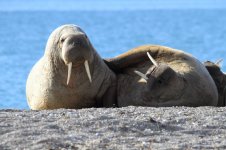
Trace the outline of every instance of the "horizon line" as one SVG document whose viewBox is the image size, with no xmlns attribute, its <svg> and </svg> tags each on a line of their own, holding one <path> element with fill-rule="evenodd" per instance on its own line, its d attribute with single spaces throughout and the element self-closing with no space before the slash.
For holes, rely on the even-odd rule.
<svg viewBox="0 0 226 150">
<path fill-rule="evenodd" d="M 129 10 L 140 10 L 173 9 L 180 9 L 178 10 L 185 9 L 226 9 L 226 1 L 222 0 L 198 0 L 200 1 L 194 0 L 185 1 L 181 0 L 167 0 L 169 1 L 161 0 L 156 1 L 154 0 L 144 0 L 140 1 L 136 0 L 125 0 L 121 1 L 113 0 L 105 0 L 107 1 L 98 0 L 92 1 L 94 0 L 79 0 L 75 1 L 71 0 L 63 1 L 65 0 L 48 0 L 44 1 L 34 0 L 31 1 L 27 0 L 10 0 L 12 1 L 5 0 L 1 0 L 0 3 L 0 11 L 19 11 L 38 10 L 42 11 L 43 10 L 66 11 L 66 10 L 73 11 L 81 10 L 88 11 L 99 11 L 104 10 L 102 11 Z"/>
</svg>

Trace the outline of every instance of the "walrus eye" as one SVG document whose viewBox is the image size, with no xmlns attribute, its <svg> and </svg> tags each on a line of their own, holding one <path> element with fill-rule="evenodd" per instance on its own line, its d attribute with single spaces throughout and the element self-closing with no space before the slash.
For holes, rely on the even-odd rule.
<svg viewBox="0 0 226 150">
<path fill-rule="evenodd" d="M 61 39 L 60 37 L 59 43 L 58 43 L 60 48 L 62 48 L 63 44 L 63 43 L 65 40 L 66 39 L 62 37 Z"/>
<path fill-rule="evenodd" d="M 63 43 L 65 40 L 65 38 L 61 38 L 60 42 Z"/>
</svg>

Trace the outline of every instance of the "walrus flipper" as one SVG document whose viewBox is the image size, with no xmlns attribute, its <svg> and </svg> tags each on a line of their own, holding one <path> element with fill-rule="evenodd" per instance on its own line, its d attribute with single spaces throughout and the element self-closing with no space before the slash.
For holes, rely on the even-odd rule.
<svg viewBox="0 0 226 150">
<path fill-rule="evenodd" d="M 144 46 L 138 47 L 128 51 L 120 55 L 113 58 L 105 59 L 106 60 L 108 65 L 113 66 L 117 68 L 116 70 L 121 70 L 121 71 L 125 68 L 136 65 L 136 64 L 149 60 L 149 58 L 147 56 L 147 52 L 151 52 L 149 53 L 153 56 L 155 56 L 161 48 L 162 51 L 162 49 L 166 50 L 170 48 L 162 46 L 156 45 L 146 45 Z"/>
</svg>

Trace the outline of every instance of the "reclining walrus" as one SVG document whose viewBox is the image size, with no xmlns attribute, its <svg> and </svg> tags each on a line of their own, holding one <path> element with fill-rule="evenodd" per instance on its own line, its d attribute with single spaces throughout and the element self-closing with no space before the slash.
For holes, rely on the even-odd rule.
<svg viewBox="0 0 226 150">
<path fill-rule="evenodd" d="M 204 65 L 196 59 L 190 55 L 181 51 L 162 46 L 156 46 L 142 46 L 133 49 L 119 56 L 112 59 L 106 60 L 108 66 L 116 72 L 118 81 L 117 96 L 117 102 L 119 107 L 131 105 L 142 106 L 209 106 L 216 106 L 218 101 L 218 96 L 217 89 L 213 80 Z M 148 51 L 149 59 L 147 53 Z"/>
<path fill-rule="evenodd" d="M 217 87 L 218 93 L 218 102 L 217 106 L 225 106 L 226 104 L 226 74 L 222 72 L 220 67 L 219 62 L 215 63 L 209 61 L 205 61 L 207 62 L 204 62 L 205 67 L 206 67 L 213 79 Z"/>
<path fill-rule="evenodd" d="M 143 106 L 196 106 L 217 105 L 217 90 L 213 80 L 204 66 L 196 59 L 184 52 L 161 46 L 142 46 L 129 51 L 124 54 L 114 58 L 108 61 L 104 61 L 98 54 L 93 47 L 85 33 L 78 26 L 72 25 L 65 25 L 56 29 L 49 37 L 44 55 L 35 65 L 32 69 L 27 79 L 26 92 L 28 103 L 31 109 L 36 109 L 76 108 L 126 106 L 130 105 Z M 148 60 L 147 51 L 157 62 Z M 141 74 L 141 72 L 147 73 L 140 78 L 136 73 Z M 112 72 L 117 69 L 120 72 Z"/>
</svg>

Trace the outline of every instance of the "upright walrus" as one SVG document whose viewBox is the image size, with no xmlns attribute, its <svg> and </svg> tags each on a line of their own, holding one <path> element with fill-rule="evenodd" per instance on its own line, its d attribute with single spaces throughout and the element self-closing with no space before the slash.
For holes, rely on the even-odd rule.
<svg viewBox="0 0 226 150">
<path fill-rule="evenodd" d="M 48 40 L 44 55 L 35 65 L 32 69 L 27 79 L 26 92 L 28 103 L 31 109 L 37 110 L 42 109 L 71 108 L 76 108 L 109 106 L 113 106 L 116 94 L 116 75 L 111 71 L 100 57 L 93 47 L 88 38 L 81 28 L 75 25 L 63 25 L 55 30 L 50 36 Z"/>
<path fill-rule="evenodd" d="M 131 105 L 142 106 L 156 106 L 154 107 L 166 106 L 216 106 L 218 101 L 218 95 L 216 86 L 212 78 L 203 64 L 192 56 L 182 51 L 162 46 L 152 45 L 145 46 L 140 46 L 114 58 L 106 60 L 106 62 L 110 68 L 116 72 L 118 81 L 117 96 L 118 107 Z"/>
</svg>

